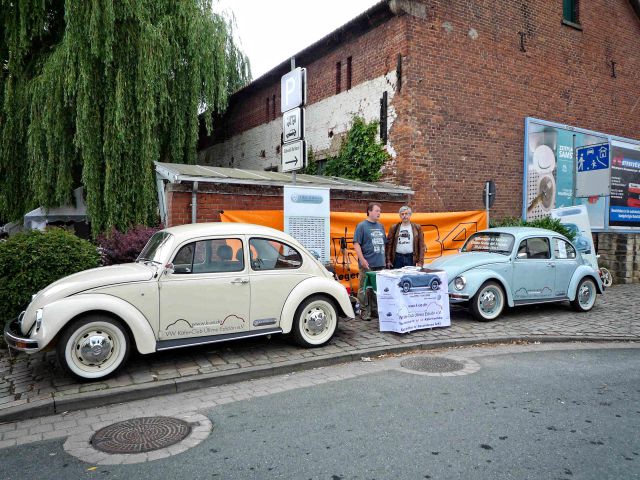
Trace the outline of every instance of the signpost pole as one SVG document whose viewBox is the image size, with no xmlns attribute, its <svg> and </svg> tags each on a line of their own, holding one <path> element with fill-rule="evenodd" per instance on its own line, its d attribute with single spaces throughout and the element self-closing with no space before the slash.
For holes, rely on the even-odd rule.
<svg viewBox="0 0 640 480">
<path fill-rule="evenodd" d="M 296 176 L 297 170 L 293 170 L 292 175 L 292 183 L 295 187 L 296 183 Z M 291 57 L 290 63 L 291 69 L 291 71 L 295 70 L 295 57 Z"/>
<path fill-rule="evenodd" d="M 490 183 L 488 180 L 485 184 L 485 201 L 486 209 L 487 223 L 487 227 L 485 228 L 490 228 Z"/>
<path fill-rule="evenodd" d="M 573 161 L 572 182 L 573 186 L 572 197 L 572 207 L 576 202 L 576 190 L 577 176 L 578 164 L 576 150 L 576 136 L 577 135 L 573 134 L 572 139 L 572 151 Z"/>
</svg>

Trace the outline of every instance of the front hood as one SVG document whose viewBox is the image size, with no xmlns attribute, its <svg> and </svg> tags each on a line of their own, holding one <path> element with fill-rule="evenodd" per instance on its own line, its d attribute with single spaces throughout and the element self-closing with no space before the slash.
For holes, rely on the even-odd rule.
<svg viewBox="0 0 640 480">
<path fill-rule="evenodd" d="M 468 270 L 490 264 L 505 263 L 510 261 L 510 257 L 502 254 L 481 252 L 467 252 L 444 256 L 428 264 L 426 268 L 431 268 L 444 270 L 447 274 L 448 280 L 452 281 L 455 277 Z"/>
<path fill-rule="evenodd" d="M 150 280 L 156 272 L 156 266 L 139 263 L 130 263 L 105 267 L 101 267 L 83 271 L 73 274 L 56 281 L 39 292 L 28 306 L 22 324 L 23 333 L 27 332 L 35 320 L 35 313 L 37 309 L 62 298 L 88 290 L 109 285 L 146 281 Z"/>
</svg>

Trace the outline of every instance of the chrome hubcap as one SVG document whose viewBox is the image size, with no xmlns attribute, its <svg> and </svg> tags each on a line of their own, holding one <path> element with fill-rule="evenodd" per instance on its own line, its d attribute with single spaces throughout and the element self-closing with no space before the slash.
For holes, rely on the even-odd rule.
<svg viewBox="0 0 640 480">
<path fill-rule="evenodd" d="M 589 305 L 592 295 L 591 287 L 590 285 L 585 283 L 581 287 L 579 293 L 579 300 L 582 305 Z"/>
<path fill-rule="evenodd" d="M 328 321 L 325 312 L 320 309 L 314 309 L 308 313 L 307 318 L 306 326 L 308 331 L 312 334 L 318 334 L 324 331 L 327 327 Z"/>
<path fill-rule="evenodd" d="M 86 334 L 79 339 L 76 346 L 76 352 L 79 360 L 86 365 L 93 365 L 100 364 L 109 358 L 113 350 L 113 341 L 105 332 L 92 332 Z"/>
<path fill-rule="evenodd" d="M 496 294 L 492 290 L 488 290 L 481 295 L 480 302 L 480 306 L 483 311 L 490 313 L 494 311 L 497 305 L 498 301 Z"/>
</svg>

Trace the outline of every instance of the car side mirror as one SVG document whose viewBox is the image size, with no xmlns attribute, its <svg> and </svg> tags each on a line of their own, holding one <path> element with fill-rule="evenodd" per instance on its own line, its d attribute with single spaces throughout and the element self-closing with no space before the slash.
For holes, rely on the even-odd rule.
<svg viewBox="0 0 640 480">
<path fill-rule="evenodd" d="M 174 265 L 173 263 L 169 263 L 165 265 L 165 267 L 164 274 L 166 275 L 174 273 Z"/>
<path fill-rule="evenodd" d="M 527 253 L 525 252 L 518 252 L 516 258 L 519 259 L 526 259 L 527 257 Z"/>
</svg>

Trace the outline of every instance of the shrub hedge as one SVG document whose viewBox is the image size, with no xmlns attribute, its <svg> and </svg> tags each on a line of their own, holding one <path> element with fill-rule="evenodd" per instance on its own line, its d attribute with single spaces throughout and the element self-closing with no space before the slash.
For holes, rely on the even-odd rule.
<svg viewBox="0 0 640 480">
<path fill-rule="evenodd" d="M 139 225 L 123 233 L 114 229 L 110 232 L 106 234 L 102 234 L 97 237 L 97 242 L 100 249 L 103 265 L 109 265 L 134 262 L 152 235 L 162 228 L 161 226 L 153 227 L 148 227 Z"/>
<path fill-rule="evenodd" d="M 36 230 L 18 234 L 0 242 L 0 325 L 16 317 L 29 303 L 32 295 L 58 279 L 79 271 L 99 266 L 99 255 L 95 246 L 88 241 L 79 238 L 72 233 L 60 228 L 53 228 L 43 232 Z"/>
<path fill-rule="evenodd" d="M 508 217 L 491 223 L 491 227 L 522 226 L 542 228 L 554 231 L 563 235 L 572 241 L 575 239 L 575 233 L 564 226 L 558 219 L 554 219 L 550 217 L 545 217 L 533 220 L 525 221 L 518 217 Z"/>
</svg>

